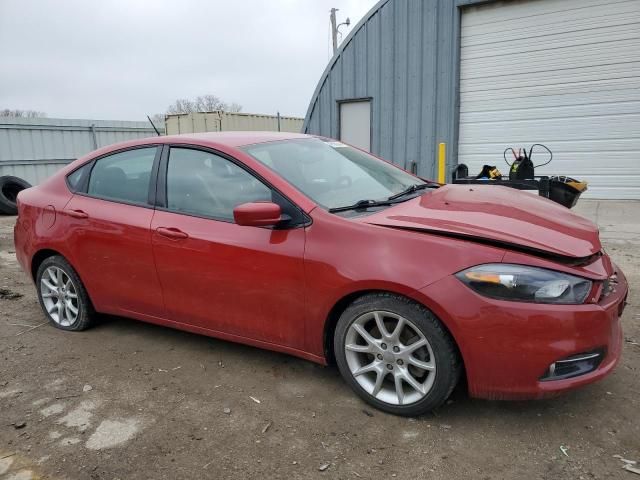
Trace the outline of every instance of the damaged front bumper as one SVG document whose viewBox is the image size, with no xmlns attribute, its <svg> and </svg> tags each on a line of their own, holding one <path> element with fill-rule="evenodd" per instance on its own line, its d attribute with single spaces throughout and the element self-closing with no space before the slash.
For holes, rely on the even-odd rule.
<svg viewBox="0 0 640 480">
<path fill-rule="evenodd" d="M 489 399 L 529 399 L 550 397 L 595 381 L 609 374 L 619 361 L 623 341 L 620 317 L 625 306 L 628 288 L 624 275 L 618 269 L 616 289 L 596 303 L 577 305 L 557 305 L 513 302 L 489 299 L 474 292 L 454 277 L 448 277 L 421 290 L 424 300 L 447 326 L 457 342 L 463 358 L 470 393 L 473 397 Z"/>
</svg>

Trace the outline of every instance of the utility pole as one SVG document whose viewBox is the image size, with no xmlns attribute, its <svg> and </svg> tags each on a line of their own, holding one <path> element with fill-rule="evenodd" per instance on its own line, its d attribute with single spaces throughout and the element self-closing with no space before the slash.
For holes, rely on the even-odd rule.
<svg viewBox="0 0 640 480">
<path fill-rule="evenodd" d="M 338 47 L 338 40 L 337 38 L 339 33 L 339 28 L 343 25 L 350 26 L 350 20 L 348 17 L 345 22 L 338 24 L 336 18 L 336 12 L 340 9 L 332 8 L 330 12 L 331 31 L 333 50 L 334 56 Z"/>
<path fill-rule="evenodd" d="M 333 52 L 334 56 L 337 50 L 337 35 L 338 33 L 336 17 L 336 12 L 339 10 L 335 8 L 332 8 L 330 12 L 331 32 L 332 38 Z"/>
</svg>

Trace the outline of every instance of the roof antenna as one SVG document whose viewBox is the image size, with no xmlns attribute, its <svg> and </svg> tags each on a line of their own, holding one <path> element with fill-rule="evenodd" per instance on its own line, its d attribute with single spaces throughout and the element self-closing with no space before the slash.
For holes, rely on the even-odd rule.
<svg viewBox="0 0 640 480">
<path fill-rule="evenodd" d="M 148 120 L 152 126 L 155 131 L 157 135 L 157 136 L 161 136 L 160 132 L 158 130 L 151 119 L 149 115 L 147 115 Z"/>
</svg>

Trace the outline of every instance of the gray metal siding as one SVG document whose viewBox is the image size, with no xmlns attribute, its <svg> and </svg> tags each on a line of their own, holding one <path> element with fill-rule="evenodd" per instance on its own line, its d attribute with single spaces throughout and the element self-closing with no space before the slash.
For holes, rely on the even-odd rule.
<svg viewBox="0 0 640 480">
<path fill-rule="evenodd" d="M 156 136 L 155 132 L 147 122 L 61 119 L 0 118 L 0 175 L 13 175 L 24 179 L 33 184 L 38 184 L 67 164 L 79 157 L 97 148 L 132 139 Z"/>
<path fill-rule="evenodd" d="M 448 163 L 455 159 L 457 146 L 457 69 L 459 13 L 458 5 L 466 2 L 459 0 L 383 0 L 376 5 L 352 31 L 328 66 L 319 83 L 308 110 L 303 132 L 339 138 L 338 101 L 369 97 L 372 101 L 372 152 L 402 166 L 417 162 L 419 175 L 435 178 L 435 162 L 437 143 L 446 142 L 449 146 Z"/>
</svg>

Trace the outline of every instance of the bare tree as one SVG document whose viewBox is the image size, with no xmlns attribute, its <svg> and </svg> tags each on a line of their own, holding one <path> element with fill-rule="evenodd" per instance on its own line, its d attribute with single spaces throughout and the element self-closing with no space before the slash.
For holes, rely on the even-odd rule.
<svg viewBox="0 0 640 480">
<path fill-rule="evenodd" d="M 44 112 L 32 110 L 10 109 L 4 108 L 6 109 L 0 109 L 0 117 L 13 117 L 32 118 L 45 117 L 48 115 Z"/>
<path fill-rule="evenodd" d="M 165 114 L 157 113 L 156 114 L 152 114 L 150 117 L 153 123 L 157 125 L 163 125 L 165 120 Z"/>
<path fill-rule="evenodd" d="M 166 114 L 175 114 L 199 112 L 211 112 L 215 111 L 236 112 L 240 112 L 242 108 L 241 104 L 233 103 L 229 104 L 223 101 L 218 97 L 214 95 L 200 95 L 193 100 L 187 99 L 178 99 L 166 109 Z"/>
<path fill-rule="evenodd" d="M 196 97 L 195 101 L 195 105 L 196 111 L 205 112 L 209 112 L 222 110 L 226 110 L 227 106 L 220 98 L 214 95 L 204 95 Z"/>
<path fill-rule="evenodd" d="M 196 111 L 194 102 L 188 99 L 177 99 L 174 103 L 167 107 L 166 113 L 170 114 L 191 113 Z"/>
</svg>

